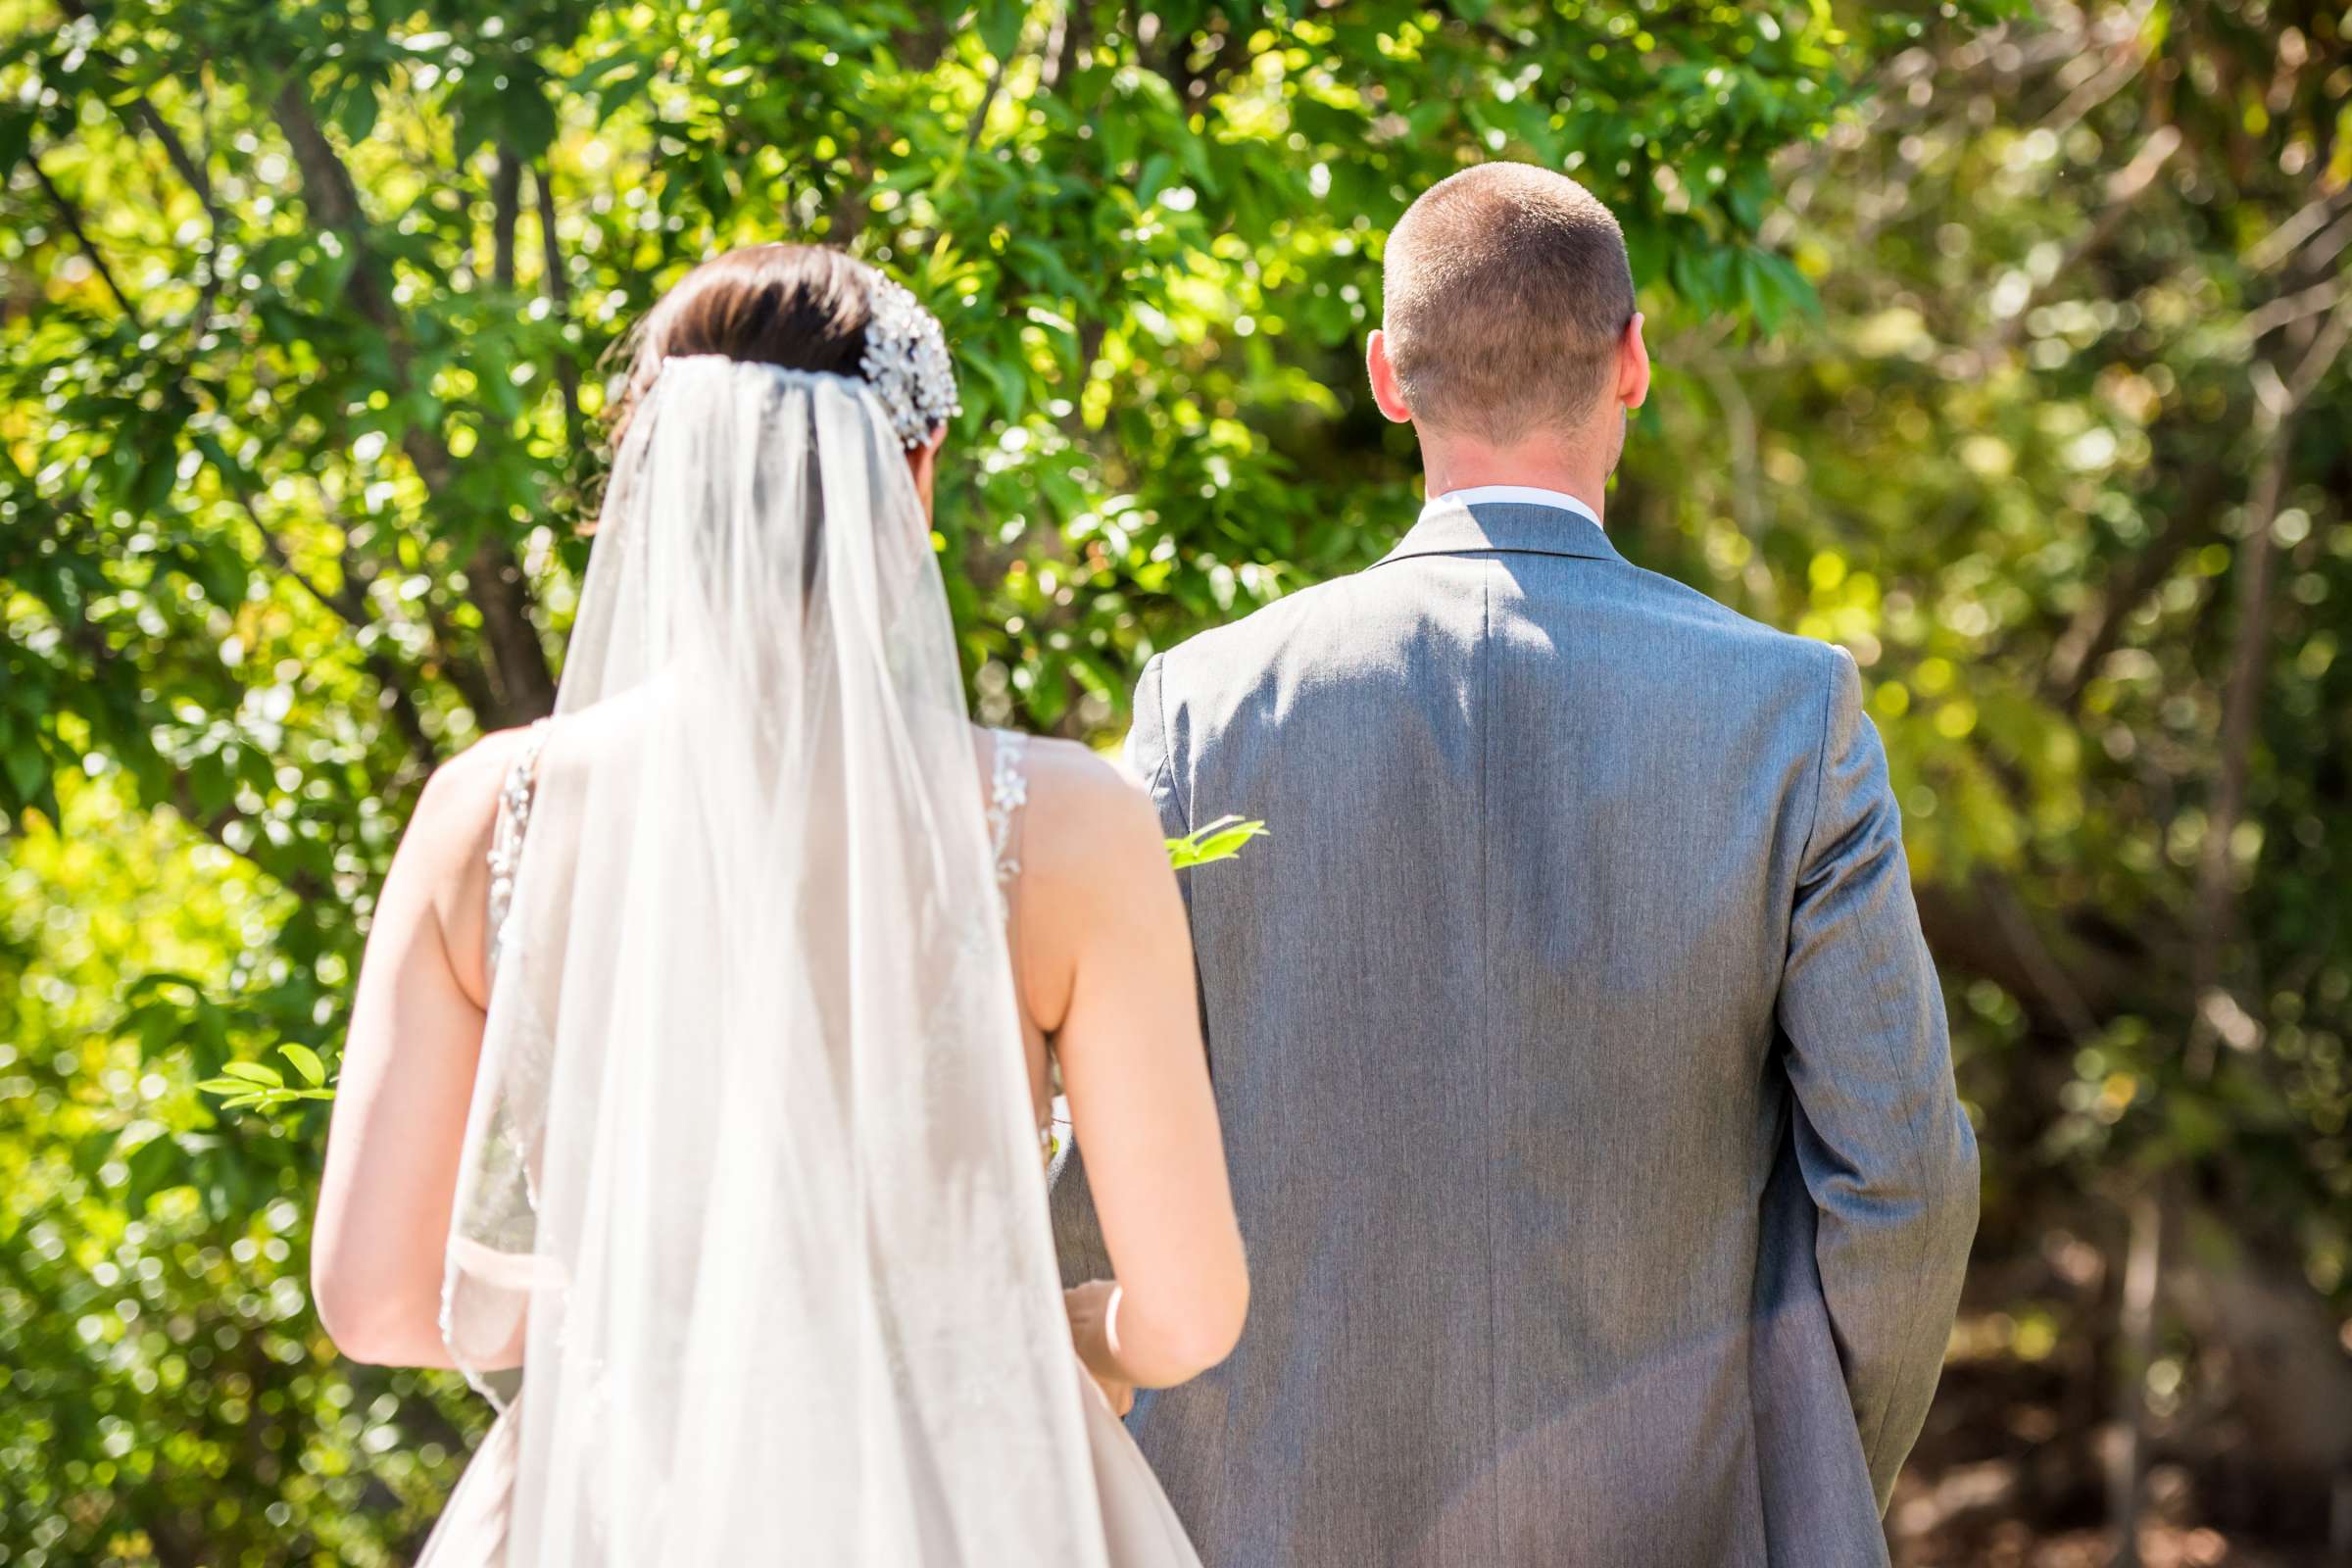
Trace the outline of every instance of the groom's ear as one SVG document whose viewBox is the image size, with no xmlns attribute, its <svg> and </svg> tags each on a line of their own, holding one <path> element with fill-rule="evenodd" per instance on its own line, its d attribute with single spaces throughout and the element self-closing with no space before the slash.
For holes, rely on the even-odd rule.
<svg viewBox="0 0 2352 1568">
<path fill-rule="evenodd" d="M 1645 402 L 1651 381 L 1651 366 L 1642 333 L 1643 317 L 1637 311 L 1629 321 L 1619 346 L 1616 399 L 1629 411 L 1639 409 Z"/>
<path fill-rule="evenodd" d="M 1389 356 L 1384 331 L 1376 328 L 1369 334 L 1366 351 L 1367 370 L 1375 403 L 1385 417 L 1394 422 L 1411 422 L 1412 414 L 1405 400 L 1400 382 Z"/>
</svg>

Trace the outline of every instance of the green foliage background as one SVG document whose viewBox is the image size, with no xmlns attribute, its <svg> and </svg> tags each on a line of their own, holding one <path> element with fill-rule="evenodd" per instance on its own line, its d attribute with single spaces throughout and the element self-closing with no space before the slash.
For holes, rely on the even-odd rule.
<svg viewBox="0 0 2352 1568">
<path fill-rule="evenodd" d="M 1609 510 L 1626 553 L 1767 619 L 1855 650 L 1902 789 L 1923 907 L 1953 993 L 1962 1078 L 1987 1148 L 1987 1226 L 1943 1401 L 1892 1521 L 1910 1561 L 1992 1561 L 2127 1517 L 2207 1531 L 2232 1561 L 2292 1560 L 2352 1523 L 2352 1076 L 2348 1076 L 2347 424 L 2352 71 L 2339 8 L 2295 4 L 1992 9 L 1359 0 L 806 5 L 0 0 L 0 1564 L 396 1562 L 417 1544 L 481 1414 L 447 1379 L 339 1361 L 307 1307 L 305 1235 L 323 1114 L 222 1111 L 193 1086 L 290 1043 L 333 1058 L 371 895 L 408 808 L 437 760 L 549 703 L 599 479 L 598 416 L 612 346 L 664 286 L 714 249 L 778 236 L 842 243 L 903 275 L 946 319 L 964 385 L 937 523 L 978 711 L 991 721 L 1102 738 L 1150 650 L 1381 553 L 1416 506 L 1410 434 L 1383 426 L 1358 386 L 1383 234 L 1415 191 L 1467 160 L 1524 157 L 1584 177 L 1626 221 L 1662 375 Z M 1947 1498 L 1946 1474 L 1999 1481 Z"/>
</svg>

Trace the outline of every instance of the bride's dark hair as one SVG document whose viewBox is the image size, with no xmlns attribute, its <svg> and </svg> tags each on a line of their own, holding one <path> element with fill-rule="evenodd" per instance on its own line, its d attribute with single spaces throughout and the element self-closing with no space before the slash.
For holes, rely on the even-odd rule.
<svg viewBox="0 0 2352 1568">
<path fill-rule="evenodd" d="M 624 439 L 630 418 L 668 358 L 709 355 L 859 378 L 870 308 L 869 268 L 840 252 L 820 246 L 769 242 L 729 251 L 699 265 L 662 298 L 634 329 L 629 372 L 609 413 L 614 448 Z"/>
</svg>

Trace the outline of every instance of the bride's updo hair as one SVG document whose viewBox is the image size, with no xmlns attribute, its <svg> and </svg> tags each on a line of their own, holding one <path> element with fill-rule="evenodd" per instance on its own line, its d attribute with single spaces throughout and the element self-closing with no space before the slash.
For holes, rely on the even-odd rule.
<svg viewBox="0 0 2352 1568">
<path fill-rule="evenodd" d="M 769 242 L 732 250 L 703 263 L 664 295 L 635 329 L 629 372 L 610 414 L 612 442 L 617 448 L 639 404 L 670 358 L 706 355 L 859 378 L 871 307 L 870 269 L 846 255 L 820 246 Z"/>
</svg>

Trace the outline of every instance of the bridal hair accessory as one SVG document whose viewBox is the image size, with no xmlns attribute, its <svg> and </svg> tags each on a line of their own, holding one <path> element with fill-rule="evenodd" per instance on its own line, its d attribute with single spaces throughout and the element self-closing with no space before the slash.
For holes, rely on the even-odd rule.
<svg viewBox="0 0 2352 1568">
<path fill-rule="evenodd" d="M 874 270 L 869 287 L 869 314 L 859 370 L 883 406 L 893 430 L 905 448 L 922 446 L 940 426 L 961 412 L 954 373 L 940 322 L 902 285 Z"/>
</svg>

